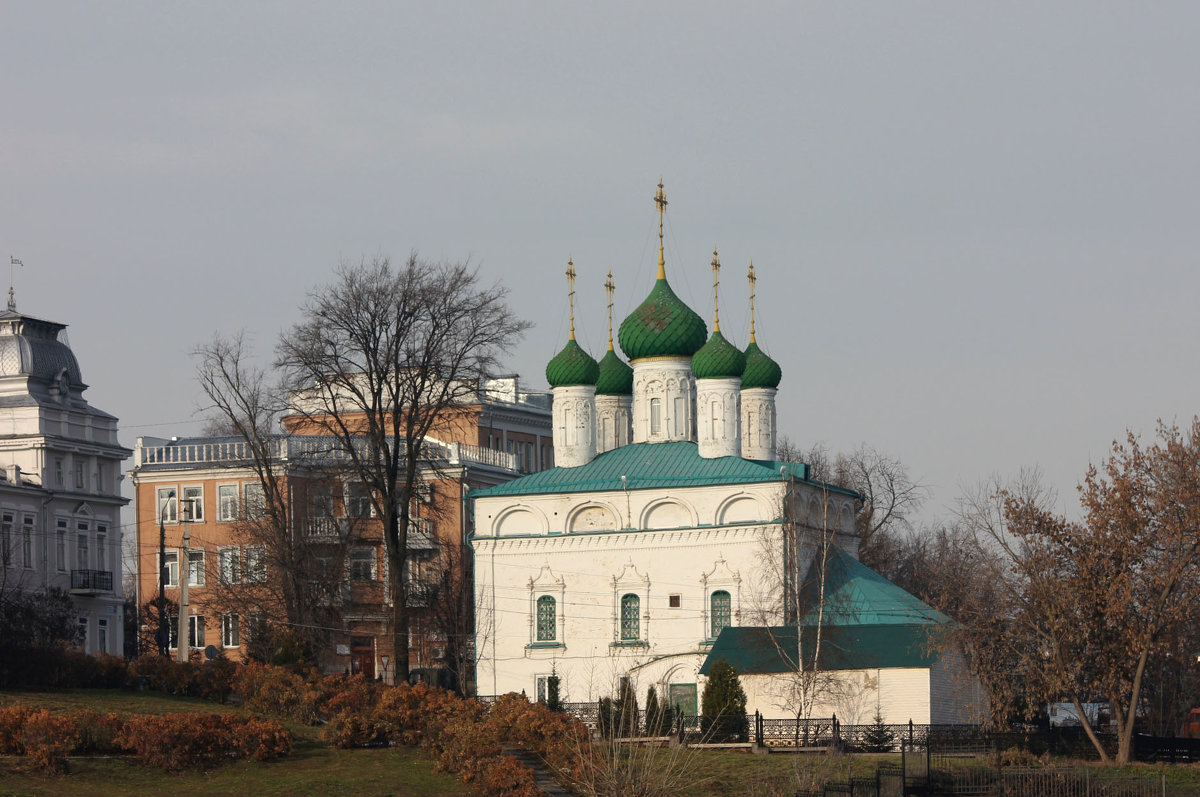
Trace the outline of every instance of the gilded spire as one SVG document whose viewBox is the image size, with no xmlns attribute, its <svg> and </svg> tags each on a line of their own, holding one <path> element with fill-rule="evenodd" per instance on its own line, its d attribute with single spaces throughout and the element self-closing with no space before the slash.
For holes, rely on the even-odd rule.
<svg viewBox="0 0 1200 797">
<path fill-rule="evenodd" d="M 754 310 L 756 277 L 752 259 L 750 263 L 747 277 L 749 282 L 750 290 L 750 321 L 751 325 L 750 336 L 750 343 L 756 342 L 755 331 L 755 308 Z"/>
<path fill-rule="evenodd" d="M 716 245 L 714 248 L 713 257 L 711 263 L 713 274 L 714 308 L 714 332 L 719 332 L 719 303 L 718 299 L 719 287 L 719 275 L 721 266 Z"/>
<path fill-rule="evenodd" d="M 570 320 L 570 340 L 575 340 L 574 313 L 575 282 L 576 274 L 571 256 L 569 256 L 568 265 L 566 272 L 569 290 L 568 292 Z"/>
<path fill-rule="evenodd" d="M 608 272 L 604 286 L 606 290 L 607 298 L 608 332 L 608 350 L 613 352 L 612 323 L 613 297 L 615 289 L 615 284 L 612 278 L 611 269 Z"/>
<path fill-rule="evenodd" d="M 655 196 L 655 202 L 658 208 L 659 222 L 659 239 L 660 243 L 659 248 L 658 271 L 657 279 L 661 280 L 665 280 L 665 266 L 663 240 L 663 216 L 668 203 L 665 195 L 663 183 L 661 176 L 658 185 L 658 189 Z"/>
</svg>

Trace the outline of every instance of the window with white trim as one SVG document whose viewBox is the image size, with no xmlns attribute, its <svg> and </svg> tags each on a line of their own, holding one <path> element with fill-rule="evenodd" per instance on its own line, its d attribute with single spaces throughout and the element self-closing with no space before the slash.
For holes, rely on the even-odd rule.
<svg viewBox="0 0 1200 797">
<path fill-rule="evenodd" d="M 366 518 L 372 515 L 373 509 L 370 490 L 364 484 L 357 482 L 349 482 L 346 487 L 346 516 L 353 518 Z"/>
<path fill-rule="evenodd" d="M 0 521 L 0 556 L 2 556 L 4 565 L 11 566 L 16 564 L 14 552 L 15 544 L 13 522 L 14 524 L 14 514 L 5 512 Z"/>
<path fill-rule="evenodd" d="M 33 569 L 35 565 L 33 547 L 32 542 L 33 538 L 34 520 L 33 516 L 23 515 L 22 532 L 23 562 L 26 569 Z"/>
<path fill-rule="evenodd" d="M 56 568 L 58 572 L 66 572 L 68 568 L 67 540 L 68 530 L 68 520 L 60 518 L 56 522 L 55 550 Z"/>
<path fill-rule="evenodd" d="M 107 526 L 99 523 L 96 527 L 95 568 L 100 571 L 108 571 L 107 541 Z"/>
<path fill-rule="evenodd" d="M 715 639 L 723 629 L 731 625 L 732 607 L 731 594 L 725 590 L 717 590 L 710 595 L 710 638 Z"/>
<path fill-rule="evenodd" d="M 206 581 L 205 560 L 205 552 L 202 550 L 189 550 L 188 555 L 188 582 L 189 586 L 201 587 L 205 586 Z"/>
<path fill-rule="evenodd" d="M 183 506 L 183 510 L 186 518 L 193 522 L 203 522 L 205 518 L 204 511 L 203 485 L 196 486 L 186 486 L 182 488 Z"/>
<path fill-rule="evenodd" d="M 375 563 L 375 549 L 361 547 L 352 549 L 349 555 L 349 569 L 350 579 L 354 581 L 374 581 L 376 568 Z"/>
<path fill-rule="evenodd" d="M 246 546 L 242 553 L 243 571 L 242 575 L 246 583 L 263 583 L 266 579 L 266 561 L 265 548 L 258 546 Z"/>
<path fill-rule="evenodd" d="M 236 522 L 239 518 L 239 488 L 235 483 L 217 486 L 218 514 L 218 522 Z"/>
<path fill-rule="evenodd" d="M 238 615 L 234 614 L 224 614 L 221 619 L 221 639 L 222 647 L 227 648 L 236 648 L 240 646 L 239 623 Z"/>
<path fill-rule="evenodd" d="M 243 517 L 247 519 L 254 519 L 261 518 L 265 512 L 265 494 L 260 483 L 254 482 L 243 484 L 243 491 L 244 498 L 243 511 Z"/>
<path fill-rule="evenodd" d="M 86 486 L 86 474 L 85 472 L 86 464 L 83 459 L 76 457 L 74 464 L 74 485 L 76 489 L 84 489 Z"/>
<path fill-rule="evenodd" d="M 83 570 L 89 569 L 89 528 L 87 522 L 82 521 L 77 523 L 76 567 L 76 569 Z"/>
<path fill-rule="evenodd" d="M 105 618 L 99 618 L 97 622 L 97 651 L 107 653 L 108 651 L 108 620 Z"/>
<path fill-rule="evenodd" d="M 661 398 L 650 398 L 650 434 L 655 435 L 661 433 L 662 421 L 662 402 Z"/>
<path fill-rule="evenodd" d="M 165 586 L 174 588 L 179 586 L 178 581 L 179 570 L 178 567 L 178 552 L 173 550 L 168 550 L 162 556 L 160 563 L 160 571 L 164 569 L 166 573 L 165 582 Z M 160 556 L 156 552 L 156 557 Z"/>
<path fill-rule="evenodd" d="M 188 643 L 190 648 L 201 648 L 205 647 L 205 618 L 201 615 L 190 615 L 188 619 Z"/>
<path fill-rule="evenodd" d="M 177 522 L 178 516 L 178 503 L 175 488 L 171 487 L 161 487 L 157 489 L 157 503 L 158 517 L 164 522 Z"/>
<path fill-rule="evenodd" d="M 225 584 L 234 584 L 239 583 L 241 576 L 241 553 L 238 547 L 225 547 L 218 550 L 218 565 L 221 582 Z"/>
</svg>

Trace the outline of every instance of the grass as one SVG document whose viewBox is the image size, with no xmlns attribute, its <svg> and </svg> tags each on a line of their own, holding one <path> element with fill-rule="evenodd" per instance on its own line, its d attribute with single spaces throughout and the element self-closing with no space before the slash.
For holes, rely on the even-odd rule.
<svg viewBox="0 0 1200 797">
<path fill-rule="evenodd" d="M 188 772 L 170 776 L 159 770 L 139 767 L 119 758 L 72 758 L 68 776 L 56 778 L 22 772 L 20 758 L 0 758 L 0 797 L 23 795 L 76 797 L 81 794 L 111 797 L 166 791 L 173 795 L 272 797 L 276 795 L 310 795 L 318 797 L 365 795 L 394 795 L 466 797 L 472 793 L 455 776 L 433 773 L 433 765 L 413 749 L 336 750 L 320 743 L 320 729 L 287 722 L 287 728 L 296 736 L 292 756 L 271 763 L 240 761 L 205 772 Z M 243 711 L 237 707 L 153 693 L 100 690 L 74 690 L 55 692 L 11 692 L 0 694 L 0 705 L 18 703 L 56 710 L 86 708 L 123 714 L 196 712 L 203 713 Z"/>
</svg>

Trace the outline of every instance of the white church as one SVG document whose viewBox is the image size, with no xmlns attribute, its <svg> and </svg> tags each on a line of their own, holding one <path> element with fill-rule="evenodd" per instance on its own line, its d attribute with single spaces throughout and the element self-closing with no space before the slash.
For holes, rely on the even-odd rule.
<svg viewBox="0 0 1200 797">
<path fill-rule="evenodd" d="M 743 352 L 720 333 L 715 297 L 713 330 L 670 289 L 662 247 L 662 215 L 667 201 L 659 184 L 659 274 L 650 295 L 619 326 L 618 339 L 629 365 L 613 350 L 609 275 L 609 349 L 598 363 L 575 342 L 573 315 L 569 341 L 545 370 L 553 392 L 553 437 L 556 467 L 471 494 L 475 564 L 477 691 L 482 695 L 521 692 L 543 700 L 549 676 L 558 675 L 563 701 L 590 701 L 615 694 L 619 678 L 630 678 L 642 701 L 649 686 L 688 714 L 697 712 L 710 657 L 725 657 L 738 669 L 753 710 L 772 717 L 838 715 L 845 722 L 870 722 L 877 710 L 887 722 L 968 722 L 977 706 L 961 694 L 967 679 L 955 655 L 941 656 L 926 643 L 947 618 L 857 562 L 856 492 L 810 480 L 805 464 L 776 462 L 776 395 L 782 369 L 757 345 L 753 317 L 754 268 L 750 265 L 751 334 Z M 714 287 L 720 266 L 714 251 Z M 572 302 L 574 269 L 568 265 Z"/>
</svg>

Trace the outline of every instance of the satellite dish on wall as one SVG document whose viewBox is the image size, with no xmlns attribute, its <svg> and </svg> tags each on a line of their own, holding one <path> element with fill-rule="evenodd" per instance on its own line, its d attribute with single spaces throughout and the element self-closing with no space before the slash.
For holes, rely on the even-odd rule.
<svg viewBox="0 0 1200 797">
<path fill-rule="evenodd" d="M 207 660 L 213 660 L 218 657 L 218 652 L 217 648 L 213 645 L 209 645 L 204 648 L 204 653 Z"/>
</svg>

